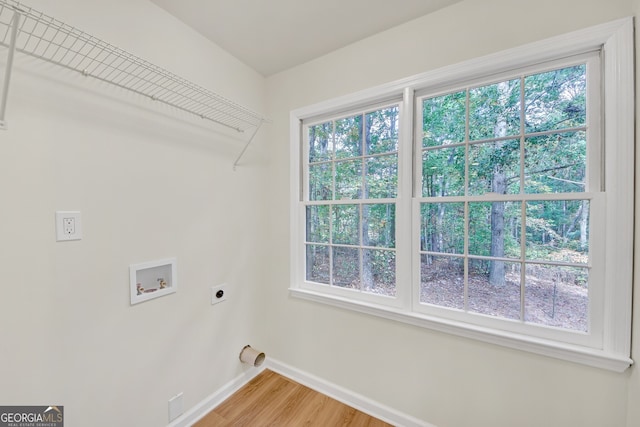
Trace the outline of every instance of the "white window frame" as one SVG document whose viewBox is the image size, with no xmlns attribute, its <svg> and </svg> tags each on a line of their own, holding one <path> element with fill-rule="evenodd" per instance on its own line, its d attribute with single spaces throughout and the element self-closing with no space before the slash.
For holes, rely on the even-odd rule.
<svg viewBox="0 0 640 427">
<path fill-rule="evenodd" d="M 291 248 L 290 294 L 294 296 L 460 336 L 619 372 L 623 371 L 634 362 L 630 359 L 634 188 L 634 106 L 633 19 L 625 18 L 443 68 L 363 91 L 292 111 L 290 117 L 291 178 L 290 182 Z M 405 213 L 412 211 L 413 196 L 407 193 L 407 182 L 412 182 L 412 142 L 407 141 L 413 134 L 413 113 L 415 91 L 454 86 L 473 79 L 481 79 L 511 70 L 531 66 L 597 50 L 601 52 L 602 68 L 604 124 L 602 132 L 604 140 L 604 182 L 606 187 L 605 228 L 604 247 L 590 254 L 603 253 L 605 285 L 601 297 L 590 295 L 602 309 L 591 313 L 599 317 L 599 330 L 591 332 L 600 335 L 585 342 L 566 340 L 559 336 L 529 335 L 520 331 L 507 330 L 476 322 L 441 316 L 434 312 L 418 310 L 410 277 L 416 266 L 411 254 L 398 255 L 397 296 L 392 304 L 329 292 L 305 281 L 304 256 L 305 215 L 303 202 L 303 121 L 318 117 L 356 109 L 402 96 L 399 151 L 399 184 L 396 215 L 401 218 L 396 227 L 397 248 L 409 247 L 414 254 L 418 251 L 400 240 L 412 238 L 412 225 Z"/>
<path fill-rule="evenodd" d="M 588 160 L 586 180 L 588 190 L 584 192 L 553 194 L 510 194 L 497 196 L 489 194 L 472 196 L 442 197 L 431 198 L 415 193 L 413 200 L 413 213 L 414 231 L 419 229 L 420 207 L 423 202 L 438 203 L 447 202 L 485 202 L 498 200 L 524 202 L 528 200 L 590 200 L 590 226 L 589 259 L 602 259 L 604 255 L 603 247 L 599 246 L 598 242 L 606 240 L 600 231 L 606 227 L 604 219 L 605 198 L 601 191 L 601 152 L 602 138 L 600 126 L 601 109 L 600 70 L 601 64 L 599 51 L 592 51 L 584 54 L 536 65 L 508 72 L 504 75 L 493 75 L 489 78 L 468 82 L 464 87 L 456 86 L 435 93 L 428 91 L 423 95 L 416 96 L 415 101 L 416 117 L 420 118 L 422 101 L 431 97 L 461 91 L 516 78 L 520 75 L 529 75 L 582 64 L 586 64 L 588 96 L 586 125 Z M 503 318 L 476 314 L 420 302 L 420 286 L 414 286 L 413 308 L 415 312 L 512 332 L 596 348 L 602 346 L 603 326 L 602 306 L 604 286 L 604 271 L 602 263 L 589 263 L 589 333 L 540 326 L 523 322 L 505 322 Z M 414 250 L 413 267 L 414 283 L 420 283 L 420 251 Z M 422 178 L 422 155 L 415 155 L 415 175 L 414 182 L 418 183 Z M 421 140 L 422 129 L 416 126 L 414 139 L 417 149 L 422 151 Z M 414 248 L 420 248 L 419 233 L 413 232 Z M 458 259 L 477 258 L 468 254 L 457 254 Z M 515 140 L 521 138 L 521 134 L 515 134 L 509 137 Z M 521 263 L 521 259 L 514 258 L 508 262 Z M 553 132 L 561 133 L 566 130 L 558 130 Z M 524 164 L 524 157 L 519 161 Z"/>
<path fill-rule="evenodd" d="M 404 104 L 400 96 L 393 99 L 369 104 L 335 114 L 329 117 L 322 116 L 308 122 L 304 120 L 303 127 L 311 126 L 333 120 L 337 120 L 357 114 L 363 114 L 397 105 L 400 119 L 398 134 L 398 167 L 399 173 L 398 180 L 397 197 L 390 199 L 368 199 L 326 200 L 298 204 L 298 215 L 305 216 L 305 208 L 316 204 L 327 205 L 352 204 L 357 205 L 371 203 L 395 203 L 396 217 L 409 217 L 410 213 L 405 206 L 401 205 L 399 201 L 407 198 L 403 191 L 410 183 L 411 177 L 402 177 L 402 171 L 409 168 L 402 164 L 402 156 L 406 157 L 404 151 L 411 151 L 409 147 L 403 147 L 401 141 L 411 138 L 411 135 L 406 135 L 402 125 L 404 115 Z M 390 307 L 402 307 L 409 299 L 409 287 L 396 286 L 396 296 L 392 297 L 350 289 L 304 281 L 302 287 L 306 289 L 346 299 L 352 299 Z M 410 234 L 402 234 L 397 232 L 395 249 L 397 260 L 410 260 L 410 254 L 407 250 L 410 244 Z M 403 265 L 396 264 L 396 283 L 408 283 L 412 280 L 409 265 L 406 261 Z M 308 163 L 304 161 L 301 165 L 301 200 L 308 200 Z M 302 134 L 301 153 L 304 159 L 308 159 L 309 153 L 308 135 Z M 300 221 L 299 225 L 303 229 L 298 230 L 300 236 L 304 236 L 306 226 L 305 221 Z M 400 224 L 396 220 L 396 228 Z"/>
</svg>

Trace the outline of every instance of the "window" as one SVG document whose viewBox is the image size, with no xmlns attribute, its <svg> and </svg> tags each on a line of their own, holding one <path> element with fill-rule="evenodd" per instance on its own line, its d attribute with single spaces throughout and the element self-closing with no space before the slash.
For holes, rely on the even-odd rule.
<svg viewBox="0 0 640 427">
<path fill-rule="evenodd" d="M 590 314 L 598 300 L 588 295 L 601 293 L 602 281 L 594 282 L 588 278 L 597 275 L 601 265 L 590 262 L 590 246 L 600 247 L 604 243 L 590 238 L 590 226 L 600 226 L 589 219 L 601 216 L 602 204 L 594 202 L 600 192 L 601 163 L 600 106 L 599 89 L 600 71 L 599 55 L 593 54 L 570 58 L 568 63 L 553 63 L 509 73 L 507 78 L 457 89 L 443 94 L 418 96 L 416 108 L 420 119 L 420 186 L 415 215 L 419 217 L 420 261 L 419 311 L 436 313 L 432 306 L 455 310 L 441 315 L 489 325 L 496 318 L 512 320 L 494 327 L 517 331 L 529 327 L 536 335 L 557 336 L 560 330 L 584 333 L 565 335 L 564 340 L 574 342 L 595 342 L 595 335 L 588 332 L 601 328 Z M 491 319 L 463 317 L 460 312 L 485 315 Z M 536 325 L 549 326 L 555 330 L 534 330 Z"/>
<path fill-rule="evenodd" d="M 305 255 L 306 280 L 335 287 L 392 297 L 396 296 L 395 247 L 396 198 L 398 187 L 398 124 L 399 106 L 395 104 L 305 126 L 305 177 L 308 183 L 307 189 Z"/>
<path fill-rule="evenodd" d="M 292 176 L 301 178 L 292 182 L 292 290 L 293 295 L 430 328 L 614 370 L 622 370 L 629 366 L 633 158 L 633 77 L 630 21 L 624 20 L 434 72 L 292 113 Z"/>
</svg>

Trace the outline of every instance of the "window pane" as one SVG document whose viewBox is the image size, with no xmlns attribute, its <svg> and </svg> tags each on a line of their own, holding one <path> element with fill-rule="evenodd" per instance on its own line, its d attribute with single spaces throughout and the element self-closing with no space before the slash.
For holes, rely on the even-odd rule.
<svg viewBox="0 0 640 427">
<path fill-rule="evenodd" d="M 470 107 L 469 128 L 470 141 L 503 137 L 520 134 L 520 79 L 511 80 L 469 90 L 469 103 Z"/>
<path fill-rule="evenodd" d="M 423 197 L 457 196 L 464 195 L 465 153 L 464 147 L 456 147 L 442 149 L 428 150 L 423 153 L 422 190 Z"/>
<path fill-rule="evenodd" d="M 336 121 L 335 138 L 335 151 L 337 159 L 352 157 L 362 156 L 362 115 L 356 115 L 358 116 L 349 117 L 342 119 Z"/>
<path fill-rule="evenodd" d="M 464 254 L 464 203 L 423 203 L 421 206 L 421 250 L 434 252 Z"/>
<path fill-rule="evenodd" d="M 306 280 L 326 284 L 330 284 L 330 271 L 329 248 L 328 246 L 313 245 L 306 245 Z"/>
<path fill-rule="evenodd" d="M 390 248 L 395 248 L 395 204 L 364 204 L 362 208 L 363 234 L 363 246 L 372 246 Z"/>
<path fill-rule="evenodd" d="M 421 257 L 421 277 L 420 302 L 449 308 L 464 309 L 464 264 L 461 258 L 442 256 L 435 256 L 423 254 Z"/>
<path fill-rule="evenodd" d="M 366 144 L 365 149 L 365 154 L 377 154 L 397 151 L 398 147 L 398 136 L 399 110 L 397 106 L 376 111 L 366 114 L 365 140 Z"/>
<path fill-rule="evenodd" d="M 526 133 L 584 126 L 586 122 L 586 67 L 585 64 L 530 76 L 525 78 L 525 111 Z"/>
<path fill-rule="evenodd" d="M 325 243 L 329 243 L 329 205 L 322 205 L 320 206 L 306 206 L 306 238 L 307 242 Z"/>
<path fill-rule="evenodd" d="M 333 285 L 336 286 L 356 289 L 360 289 L 360 263 L 359 254 L 360 250 L 356 248 L 337 247 L 333 247 Z"/>
<path fill-rule="evenodd" d="M 398 168 L 397 155 L 371 157 L 366 160 L 367 167 L 366 182 L 366 187 L 367 193 L 364 198 L 395 198 L 397 195 L 397 178 Z"/>
<path fill-rule="evenodd" d="M 521 202 L 470 202 L 469 207 L 469 231 L 468 236 L 469 254 L 473 255 L 514 258 L 520 258 L 521 254 L 520 242 L 521 226 Z"/>
<path fill-rule="evenodd" d="M 423 147 L 427 147 L 464 142 L 465 138 L 465 128 L 466 120 L 465 113 L 466 91 L 460 92 L 423 100 Z"/>
<path fill-rule="evenodd" d="M 503 140 L 495 142 L 473 144 L 469 146 L 469 195 L 481 195 L 492 192 L 499 194 L 516 194 L 520 192 L 520 140 Z"/>
<path fill-rule="evenodd" d="M 359 245 L 359 222 L 360 218 L 358 205 L 333 205 L 332 244 L 342 244 Z"/>
<path fill-rule="evenodd" d="M 362 159 L 351 161 L 341 161 L 335 163 L 336 197 L 337 200 L 344 199 L 359 199 L 362 194 Z"/>
<path fill-rule="evenodd" d="M 520 263 L 511 262 L 470 259 L 469 264 L 468 289 L 468 310 L 474 312 L 509 319 L 520 319 L 521 304 L 520 293 Z M 492 273 L 497 270 L 501 275 L 494 280 Z"/>
<path fill-rule="evenodd" d="M 587 264 L 588 260 L 589 236 L 589 200 L 560 200 L 558 201 L 533 201 L 527 202 L 526 212 L 527 216 L 526 257 L 530 260 L 556 261 Z"/>
<path fill-rule="evenodd" d="M 333 126 L 332 122 L 324 123 L 309 127 L 309 162 L 327 161 L 331 159 L 331 153 L 332 147 L 330 143 L 332 138 Z"/>
<path fill-rule="evenodd" d="M 309 168 L 309 200 L 331 200 L 333 192 L 332 189 L 332 163 L 320 163 L 322 164 L 310 165 Z"/>
<path fill-rule="evenodd" d="M 532 193 L 585 192 L 586 157 L 587 153 L 586 142 L 586 132 L 579 132 L 563 133 L 540 136 L 527 139 L 525 143 L 525 192 Z"/>
<path fill-rule="evenodd" d="M 396 296 L 396 287 L 395 252 L 387 250 L 373 250 L 363 249 L 363 269 L 362 276 L 363 290 L 366 292 L 390 296 Z"/>
<path fill-rule="evenodd" d="M 588 278 L 588 269 L 548 265 L 541 265 L 527 264 L 526 269 L 525 296 L 525 321 L 547 326 L 551 326 L 578 331 L 587 332 L 589 323 Z"/>
</svg>

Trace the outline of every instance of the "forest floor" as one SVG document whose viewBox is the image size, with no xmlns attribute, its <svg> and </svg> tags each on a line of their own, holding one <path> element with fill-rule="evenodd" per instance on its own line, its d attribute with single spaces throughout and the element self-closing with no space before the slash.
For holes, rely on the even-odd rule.
<svg viewBox="0 0 640 427">
<path fill-rule="evenodd" d="M 497 286 L 490 283 L 487 271 L 476 270 L 469 273 L 468 282 L 468 304 L 467 308 L 468 312 L 521 321 L 521 312 L 524 311 L 524 321 L 528 323 L 584 332 L 588 331 L 589 302 L 586 269 L 581 268 L 528 265 L 525 278 L 524 294 L 524 310 L 521 310 L 521 282 L 520 270 L 515 263 L 509 263 L 512 267 L 506 268 L 504 285 Z M 422 264 L 420 302 L 455 309 L 464 310 L 464 276 L 462 266 L 459 262 L 445 261 L 441 258 L 430 265 Z M 395 282 L 380 280 L 369 292 L 390 296 L 394 296 L 396 291 Z M 558 261 L 586 263 L 586 257 L 571 251 L 559 255 Z M 322 283 L 329 283 L 329 263 L 314 276 Z M 352 280 L 336 286 L 356 289 L 360 288 L 359 277 L 355 276 Z M 390 271 L 395 271 L 395 265 L 388 266 Z"/>
<path fill-rule="evenodd" d="M 543 278 L 526 275 L 524 321 L 531 323 L 578 331 L 588 331 L 588 288 L 584 286 L 564 281 L 559 282 L 550 278 Z M 509 319 L 520 320 L 521 306 L 520 273 L 506 273 L 504 286 L 491 285 L 486 275 L 476 274 L 469 276 L 468 297 L 468 311 Z M 440 269 L 438 274 L 423 274 L 423 281 L 421 289 L 421 302 L 452 308 L 464 309 L 464 288 L 462 275 L 455 272 L 443 275 Z"/>
</svg>

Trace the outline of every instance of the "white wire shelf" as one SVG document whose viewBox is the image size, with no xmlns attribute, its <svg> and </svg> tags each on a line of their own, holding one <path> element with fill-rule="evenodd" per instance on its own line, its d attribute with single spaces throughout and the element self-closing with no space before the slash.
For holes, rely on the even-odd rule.
<svg viewBox="0 0 640 427">
<path fill-rule="evenodd" d="M 9 48 L 0 120 L 4 121 L 4 111 L 14 50 L 58 65 L 133 92 L 240 132 L 254 128 L 254 134 L 265 120 L 261 115 L 149 62 L 47 15 L 13 0 L 0 0 L 0 45 Z"/>
</svg>

